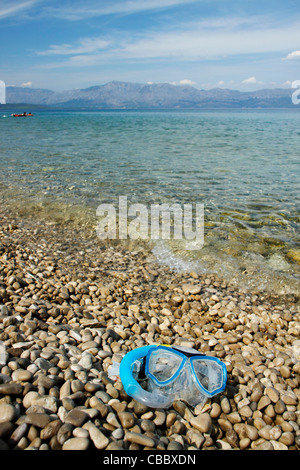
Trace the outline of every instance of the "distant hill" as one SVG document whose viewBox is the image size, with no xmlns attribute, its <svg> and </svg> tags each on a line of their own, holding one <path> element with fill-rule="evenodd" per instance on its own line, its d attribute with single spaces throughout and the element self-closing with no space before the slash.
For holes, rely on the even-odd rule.
<svg viewBox="0 0 300 470">
<path fill-rule="evenodd" d="M 200 90 L 190 86 L 177 86 L 165 83 L 161 84 L 145 84 L 113 81 L 103 85 L 95 86 L 84 89 L 76 89 L 67 91 L 57 92 L 45 89 L 38 89 L 7 86 L 6 97 L 7 104 L 23 103 L 37 105 L 65 108 L 109 109 L 215 109 L 223 108 L 227 109 L 260 108 L 296 108 L 291 99 L 294 89 L 265 89 L 253 92 L 243 92 L 235 90 L 217 88 L 209 90 Z"/>
</svg>

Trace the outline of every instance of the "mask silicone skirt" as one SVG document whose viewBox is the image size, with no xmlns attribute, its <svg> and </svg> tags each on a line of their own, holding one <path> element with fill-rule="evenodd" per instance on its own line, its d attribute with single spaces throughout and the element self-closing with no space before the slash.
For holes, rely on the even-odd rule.
<svg viewBox="0 0 300 470">
<path fill-rule="evenodd" d="M 193 349 L 162 345 L 151 345 L 135 349 L 125 355 L 120 365 L 119 373 L 125 392 L 138 401 L 152 408 L 169 408 L 174 400 L 182 400 L 195 407 L 199 404 L 204 404 L 207 399 L 225 390 L 227 379 L 226 365 L 217 358 L 203 355 Z"/>
</svg>

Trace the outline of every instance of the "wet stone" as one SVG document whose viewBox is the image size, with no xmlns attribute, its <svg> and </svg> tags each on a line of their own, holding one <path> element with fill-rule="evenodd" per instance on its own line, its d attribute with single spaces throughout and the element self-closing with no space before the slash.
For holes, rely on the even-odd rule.
<svg viewBox="0 0 300 470">
<path fill-rule="evenodd" d="M 273 444 L 269 441 L 264 441 L 266 442 L 261 443 L 254 447 L 253 448 L 254 450 L 265 451 L 270 451 L 274 450 L 274 448 Z"/>
<path fill-rule="evenodd" d="M 283 401 L 279 399 L 276 403 L 274 409 L 275 409 L 275 413 L 280 415 L 284 413 L 286 410 L 286 405 Z"/>
</svg>

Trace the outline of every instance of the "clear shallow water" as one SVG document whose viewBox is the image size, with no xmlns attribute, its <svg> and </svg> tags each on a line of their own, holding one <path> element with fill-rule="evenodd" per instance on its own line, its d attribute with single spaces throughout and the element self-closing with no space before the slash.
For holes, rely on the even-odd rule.
<svg viewBox="0 0 300 470">
<path fill-rule="evenodd" d="M 119 196 L 127 195 L 129 205 L 136 202 L 148 205 L 155 203 L 205 203 L 205 246 L 199 252 L 185 252 L 180 243 L 158 241 L 152 249 L 159 261 L 181 270 L 192 269 L 202 272 L 216 272 L 245 286 L 287 293 L 299 293 L 300 267 L 300 113 L 291 111 L 271 112 L 243 112 L 37 112 L 33 118 L 8 118 L 9 113 L 0 113 L 0 192 L 3 203 L 17 207 L 19 212 L 54 219 L 60 223 L 75 222 L 82 227 L 94 222 L 97 206 L 104 202 L 117 204 Z"/>
</svg>

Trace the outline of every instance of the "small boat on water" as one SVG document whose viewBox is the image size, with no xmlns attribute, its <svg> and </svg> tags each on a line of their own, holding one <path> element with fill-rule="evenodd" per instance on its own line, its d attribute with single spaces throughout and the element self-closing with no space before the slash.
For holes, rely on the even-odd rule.
<svg viewBox="0 0 300 470">
<path fill-rule="evenodd" d="M 19 114 L 12 114 L 13 117 L 30 117 L 34 115 L 30 112 L 30 113 L 23 112 L 25 113 Z"/>
</svg>

